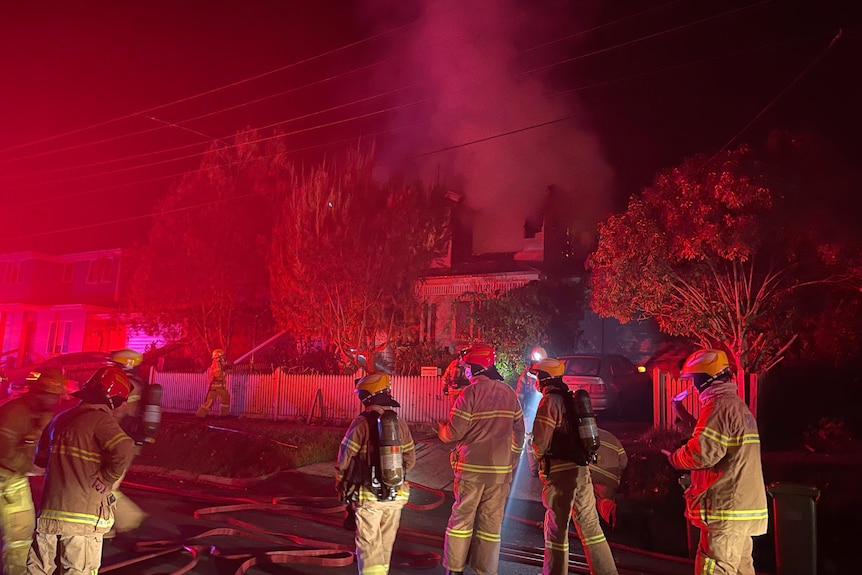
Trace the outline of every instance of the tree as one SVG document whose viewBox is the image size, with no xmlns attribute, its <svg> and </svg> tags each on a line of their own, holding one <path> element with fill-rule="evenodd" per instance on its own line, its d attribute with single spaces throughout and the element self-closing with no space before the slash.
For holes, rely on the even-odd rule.
<svg viewBox="0 0 862 575">
<path fill-rule="evenodd" d="M 265 265 L 265 247 L 269 242 L 271 203 L 269 192 L 277 178 L 279 154 L 267 155 L 256 132 L 237 134 L 232 144 L 215 143 L 202 159 L 198 170 L 186 175 L 159 205 L 146 243 L 132 254 L 130 297 L 127 308 L 135 314 L 137 325 L 172 340 L 187 336 L 195 356 L 208 358 L 212 349 L 221 348 L 230 353 L 237 329 L 268 321 L 267 295 L 268 277 Z"/>
<path fill-rule="evenodd" d="M 410 332 L 416 328 L 416 282 L 445 251 L 448 239 L 449 205 L 442 188 L 434 186 L 427 189 L 420 184 L 408 185 L 396 178 L 379 185 L 372 176 L 374 154 L 356 152 L 347 159 L 343 167 L 328 162 L 306 169 L 294 168 L 286 180 L 275 208 L 275 224 L 269 259 L 273 313 L 280 326 L 300 334 L 321 338 L 325 344 L 333 346 L 342 358 L 372 357 L 379 345 L 410 337 Z"/>
<path fill-rule="evenodd" d="M 583 319 L 584 295 L 582 285 L 568 282 L 551 282 L 543 280 L 532 282 L 507 292 L 494 294 L 467 294 L 473 303 L 470 319 L 482 335 L 482 340 L 494 346 L 500 371 L 508 379 L 515 377 L 524 369 L 529 351 L 537 344 L 546 347 L 551 354 L 564 355 L 573 351 L 580 334 L 579 322 Z"/>
<path fill-rule="evenodd" d="M 697 156 L 686 160 L 679 166 L 661 173 L 652 185 L 630 199 L 627 210 L 600 224 L 598 248 L 588 257 L 592 286 L 591 306 L 597 314 L 625 321 L 655 317 L 662 332 L 696 339 L 702 346 L 721 346 L 731 354 L 740 370 L 764 373 L 781 360 L 798 335 L 805 301 L 818 287 L 846 285 L 850 279 L 847 250 L 824 239 L 823 231 L 799 216 L 798 204 L 792 212 L 784 202 L 787 194 L 800 198 L 784 170 L 759 162 L 749 145 L 711 157 Z"/>
</svg>

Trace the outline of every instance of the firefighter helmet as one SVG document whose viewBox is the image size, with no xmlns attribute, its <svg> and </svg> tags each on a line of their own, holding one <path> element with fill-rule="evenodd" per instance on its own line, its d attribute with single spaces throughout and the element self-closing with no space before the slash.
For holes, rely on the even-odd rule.
<svg viewBox="0 0 862 575">
<path fill-rule="evenodd" d="M 355 385 L 355 392 L 362 403 L 366 403 L 370 399 L 375 396 L 382 393 L 388 393 L 391 388 L 390 375 L 383 373 L 371 373 L 358 380 Z"/>
<path fill-rule="evenodd" d="M 111 366 L 106 366 L 99 369 L 84 385 L 80 391 L 73 394 L 90 403 L 104 403 L 113 409 L 118 407 L 129 398 L 132 389 L 132 385 L 126 373 L 121 369 Z"/>
<path fill-rule="evenodd" d="M 110 359 L 113 362 L 121 365 L 125 368 L 130 369 L 138 366 L 142 363 L 143 355 L 135 350 L 129 349 L 122 349 L 111 352 Z"/>
<path fill-rule="evenodd" d="M 536 376 L 540 385 L 544 382 L 549 379 L 562 377 L 564 372 L 564 363 L 557 359 L 551 358 L 547 358 L 536 362 L 528 370 Z"/>
<path fill-rule="evenodd" d="M 212 351 L 212 358 L 215 359 L 224 357 L 225 353 L 223 349 L 217 348 Z"/>
<path fill-rule="evenodd" d="M 466 366 L 470 366 L 471 376 L 476 376 L 493 367 L 495 362 L 495 351 L 492 346 L 483 344 L 477 344 L 470 347 L 467 351 L 461 358 L 460 363 Z"/>
<path fill-rule="evenodd" d="M 704 349 L 693 353 L 686 359 L 681 369 L 680 375 L 681 379 L 691 379 L 692 383 L 700 392 L 716 381 L 728 379 L 732 372 L 725 351 L 713 349 Z"/>
<path fill-rule="evenodd" d="M 59 368 L 48 367 L 38 371 L 31 371 L 27 377 L 29 391 L 40 393 L 45 393 L 55 395 L 64 395 L 67 393 L 66 384 L 67 379 Z"/>
<path fill-rule="evenodd" d="M 530 355 L 530 359 L 534 362 L 538 362 L 542 360 L 549 358 L 547 352 L 542 346 L 536 346 L 531 350 Z"/>
</svg>

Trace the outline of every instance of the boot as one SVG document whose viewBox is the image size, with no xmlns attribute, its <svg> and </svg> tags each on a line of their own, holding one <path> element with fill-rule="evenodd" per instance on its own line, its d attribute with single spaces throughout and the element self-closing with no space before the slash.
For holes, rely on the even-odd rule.
<svg viewBox="0 0 862 575">
<path fill-rule="evenodd" d="M 463 575 L 463 571 L 457 571 L 446 569 L 445 571 L 445 575 Z"/>
</svg>

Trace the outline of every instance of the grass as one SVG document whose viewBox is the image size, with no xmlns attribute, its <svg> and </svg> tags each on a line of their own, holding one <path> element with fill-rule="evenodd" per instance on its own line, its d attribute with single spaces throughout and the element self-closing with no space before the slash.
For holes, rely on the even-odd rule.
<svg viewBox="0 0 862 575">
<path fill-rule="evenodd" d="M 314 426 L 265 420 L 240 418 L 214 418 L 200 419 L 189 415 L 164 414 L 155 443 L 145 445 L 135 460 L 135 465 L 145 465 L 185 471 L 196 474 L 240 478 L 255 477 L 326 461 L 335 462 L 338 446 L 344 434 L 344 428 Z"/>
</svg>

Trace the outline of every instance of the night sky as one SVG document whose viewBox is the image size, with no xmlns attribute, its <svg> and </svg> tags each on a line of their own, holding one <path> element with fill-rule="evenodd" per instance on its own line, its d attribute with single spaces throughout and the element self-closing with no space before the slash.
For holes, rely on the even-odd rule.
<svg viewBox="0 0 862 575">
<path fill-rule="evenodd" d="M 141 2 L 5 2 L 0 5 L 0 45 L 3 105 L 0 109 L 0 252 L 30 249 L 57 252 L 133 245 L 144 237 L 154 204 L 184 171 L 193 170 L 209 144 L 248 127 L 296 132 L 285 140 L 300 162 L 340 156 L 360 139 L 376 143 L 382 176 L 400 171 L 426 178 L 437 173 L 478 212 L 477 251 L 507 250 L 516 245 L 524 218 L 536 212 L 549 185 L 555 185 L 578 205 L 578 224 L 587 238 L 594 233 L 596 222 L 624 206 L 625 198 L 650 182 L 657 171 L 689 155 L 744 141 L 759 141 L 774 127 L 815 132 L 832 142 L 845 161 L 858 168 L 860 160 L 860 10 L 852 0 L 699 1 L 451 0 L 421 2 L 165 1 Z"/>
</svg>

